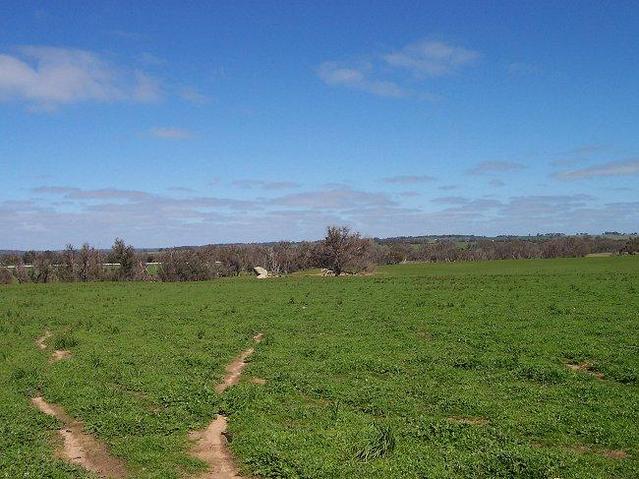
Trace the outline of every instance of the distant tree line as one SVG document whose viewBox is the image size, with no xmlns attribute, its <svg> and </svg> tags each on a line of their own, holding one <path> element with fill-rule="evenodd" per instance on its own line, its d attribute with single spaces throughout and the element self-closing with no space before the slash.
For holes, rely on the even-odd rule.
<svg viewBox="0 0 639 479">
<path fill-rule="evenodd" d="M 116 239 L 110 251 L 101 251 L 87 244 L 78 249 L 69 244 L 63 251 L 29 251 L 21 255 L 0 255 L 0 283 L 33 283 L 88 281 L 199 281 L 250 273 L 257 266 L 262 266 L 274 275 L 283 275 L 311 268 L 322 268 L 330 275 L 356 274 L 373 270 L 376 265 L 395 264 L 406 262 L 450 262 L 483 260 L 579 257 L 594 253 L 639 254 L 639 237 L 623 240 L 583 235 L 573 236 L 555 235 L 533 240 L 505 238 L 458 241 L 447 239 L 413 242 L 408 238 L 381 241 L 364 238 L 347 227 L 330 226 L 324 240 L 316 242 L 280 242 L 268 245 L 261 244 L 215 245 L 199 247 L 166 249 L 156 253 L 139 253 L 121 239 Z M 148 262 L 154 262 L 152 270 Z"/>
</svg>

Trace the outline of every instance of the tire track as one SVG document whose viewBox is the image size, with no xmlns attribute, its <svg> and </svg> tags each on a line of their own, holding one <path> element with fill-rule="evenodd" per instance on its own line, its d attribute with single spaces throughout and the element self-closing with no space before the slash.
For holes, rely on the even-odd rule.
<svg viewBox="0 0 639 479">
<path fill-rule="evenodd" d="M 193 442 L 190 454 L 208 464 L 209 469 L 196 477 L 200 479 L 242 479 L 228 447 L 226 433 L 228 418 L 219 413 L 214 420 L 204 429 L 190 432 L 189 437 Z M 256 351 L 251 347 L 241 352 L 226 368 L 226 374 L 223 379 L 215 388 L 216 392 L 221 393 L 238 382 L 247 363 L 247 359 Z M 259 343 L 263 338 L 263 334 L 259 333 L 252 338 L 255 344 Z"/>
<path fill-rule="evenodd" d="M 84 424 L 68 416 L 62 407 L 46 402 L 40 395 L 31 399 L 32 404 L 43 413 L 57 418 L 65 426 L 57 431 L 63 441 L 62 447 L 55 453 L 61 458 L 79 466 L 104 478 L 121 479 L 128 477 L 126 467 L 122 461 L 110 455 L 107 447 L 103 443 L 84 431 Z"/>
</svg>

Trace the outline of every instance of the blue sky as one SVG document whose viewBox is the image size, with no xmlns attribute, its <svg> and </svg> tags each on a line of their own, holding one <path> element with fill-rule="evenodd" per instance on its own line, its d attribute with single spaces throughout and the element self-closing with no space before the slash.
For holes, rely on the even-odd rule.
<svg viewBox="0 0 639 479">
<path fill-rule="evenodd" d="M 61 248 L 68 242 L 108 246 L 117 235 L 140 247 L 220 242 L 318 239 L 327 224 L 349 224 L 369 236 L 459 233 L 490 234 L 505 233 L 639 231 L 639 41 L 639 7 L 633 2 L 325 2 L 177 2 L 13 2 L 4 3 L 0 17 L 0 225 L 0 248 Z"/>
</svg>

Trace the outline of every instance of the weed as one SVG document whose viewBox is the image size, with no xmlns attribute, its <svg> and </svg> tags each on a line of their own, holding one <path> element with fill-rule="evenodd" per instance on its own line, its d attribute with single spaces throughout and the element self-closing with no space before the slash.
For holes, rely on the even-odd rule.
<svg viewBox="0 0 639 479">
<path fill-rule="evenodd" d="M 364 461 L 368 461 L 379 458 L 385 457 L 395 449 L 396 442 L 395 437 L 390 427 L 385 425 L 375 425 L 373 429 L 373 433 L 364 446 L 363 446 L 355 453 L 355 457 L 359 460 Z"/>
</svg>

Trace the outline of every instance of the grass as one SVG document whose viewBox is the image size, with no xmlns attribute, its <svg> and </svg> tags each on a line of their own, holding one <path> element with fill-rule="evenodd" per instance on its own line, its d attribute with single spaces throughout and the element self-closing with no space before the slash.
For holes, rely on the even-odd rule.
<svg viewBox="0 0 639 479">
<path fill-rule="evenodd" d="M 54 456 L 56 420 L 36 412 L 27 398 L 41 392 L 48 401 L 60 404 L 127 462 L 135 478 L 181 478 L 202 470 L 203 465 L 188 456 L 187 431 L 203 427 L 218 412 L 228 413 L 231 447 L 245 473 L 272 478 L 639 478 L 639 257 L 598 258 L 391 266 L 367 277 L 324 278 L 300 275 L 263 281 L 243 277 L 200 283 L 119 283 L 15 285 L 0 288 L 0 477 L 85 478 L 89 475 Z M 266 333 L 244 371 L 241 383 L 219 396 L 213 390 L 225 367 L 260 331 Z M 72 352 L 72 358 L 49 364 L 47 355 L 58 345 Z M 46 329 L 52 333 L 47 351 L 37 350 L 34 341 Z M 252 376 L 266 379 L 264 386 L 249 382 Z M 607 457 L 623 450 L 625 458 Z"/>
</svg>

